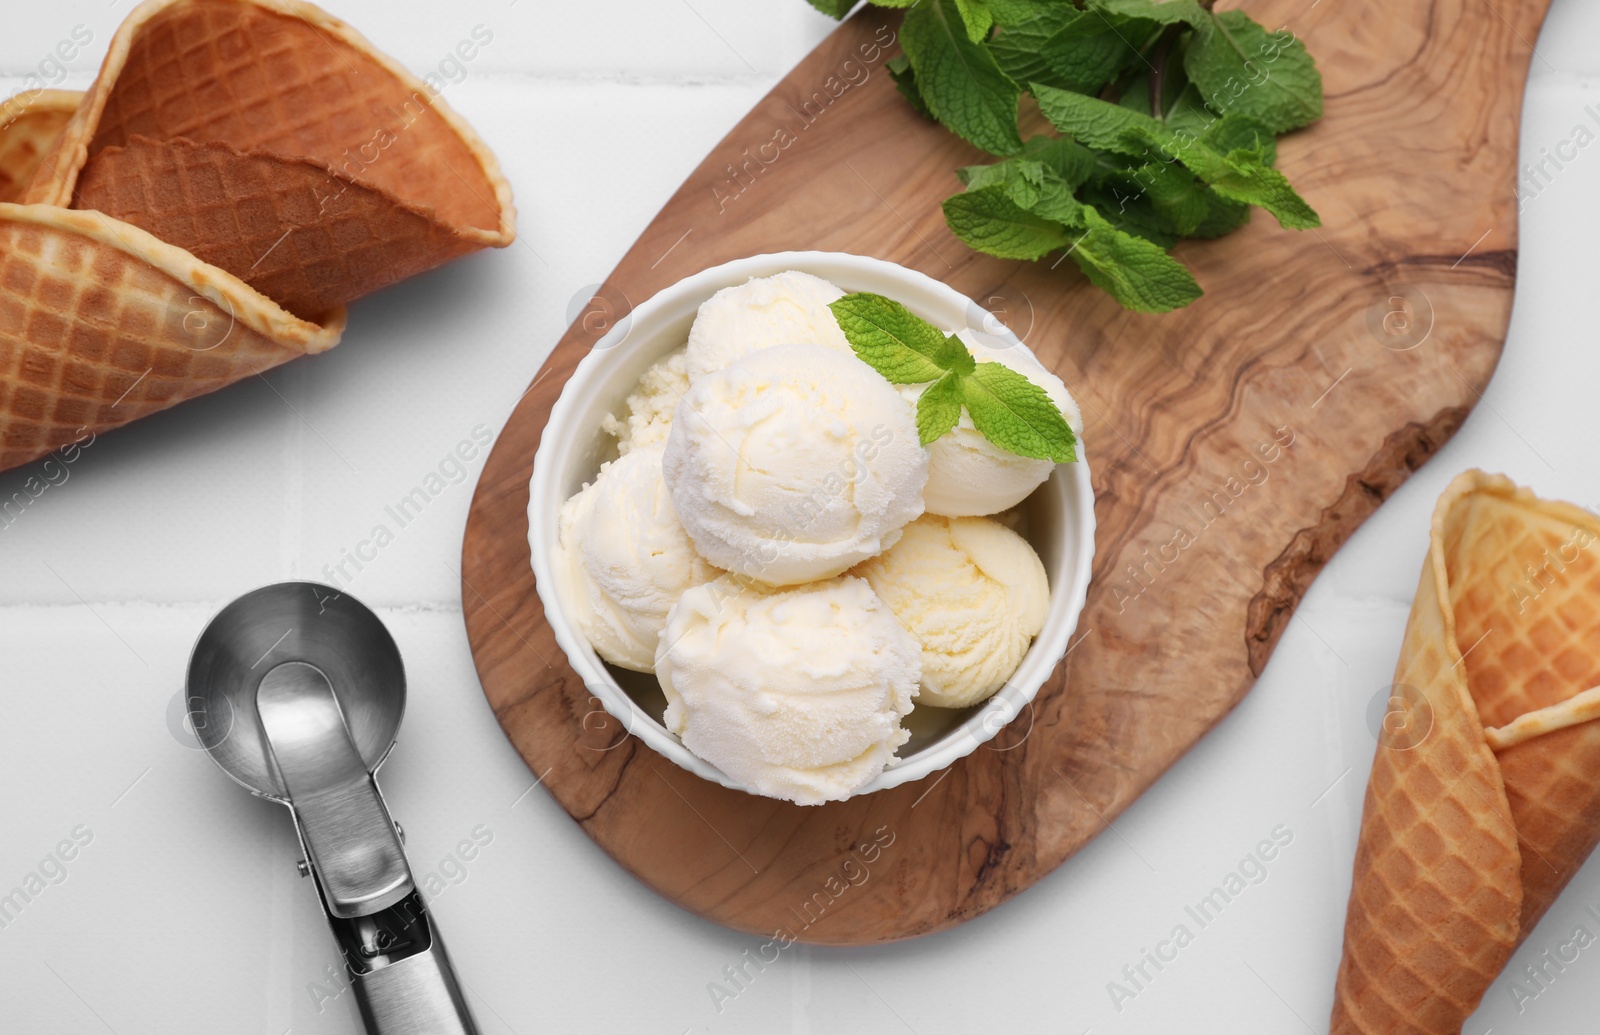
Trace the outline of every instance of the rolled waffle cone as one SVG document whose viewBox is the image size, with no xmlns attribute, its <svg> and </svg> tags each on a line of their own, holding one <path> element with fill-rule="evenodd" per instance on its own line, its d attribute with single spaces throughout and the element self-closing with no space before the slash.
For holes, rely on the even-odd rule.
<svg viewBox="0 0 1600 1035">
<path fill-rule="evenodd" d="M 375 50 L 349 27 L 309 4 L 280 0 L 149 0 L 119 28 L 96 82 L 80 97 L 55 92 L 7 105 L 22 117 L 0 116 L 0 470 L 30 461 L 59 447 L 338 343 L 345 322 L 344 303 L 484 246 L 503 247 L 515 238 L 510 191 L 491 152 L 430 88 Z"/>
<path fill-rule="evenodd" d="M 1333 1034 L 1438 1035 L 1458 1033 L 1510 956 L 1600 840 L 1600 649 L 1600 518 L 1573 505 L 1540 500 L 1503 477 L 1470 470 L 1453 481 L 1436 506 L 1428 552 L 1396 671 L 1394 708 L 1385 721 L 1366 796 L 1331 1025 Z"/>
<path fill-rule="evenodd" d="M 46 152 L 51 150 L 65 125 L 77 108 L 82 96 L 79 92 L 51 90 L 27 91 L 0 104 L 0 203 L 16 201 L 28 186 Z"/>
</svg>

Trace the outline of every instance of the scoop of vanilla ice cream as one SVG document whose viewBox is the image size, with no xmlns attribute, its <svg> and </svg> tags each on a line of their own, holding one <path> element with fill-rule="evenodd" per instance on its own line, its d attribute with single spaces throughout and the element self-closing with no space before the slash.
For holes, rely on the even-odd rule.
<svg viewBox="0 0 1600 1035">
<path fill-rule="evenodd" d="M 671 607 L 686 589 L 717 577 L 721 572 L 697 554 L 677 518 L 663 479 L 660 447 L 637 448 L 601 468 L 598 478 L 564 504 L 559 517 L 559 541 L 552 557 L 558 594 L 580 630 L 602 658 L 621 667 L 644 672 L 652 671 L 658 639 Z"/>
<path fill-rule="evenodd" d="M 686 372 L 691 382 L 723 368 L 754 351 L 781 344 L 813 344 L 855 355 L 828 305 L 845 293 L 827 280 L 803 272 L 791 271 L 764 278 L 754 278 L 741 285 L 722 289 L 701 305 L 688 337 Z"/>
<path fill-rule="evenodd" d="M 1029 543 L 1016 533 L 990 518 L 926 515 L 905 528 L 902 538 L 889 551 L 858 566 L 852 573 L 864 578 L 921 646 L 922 672 L 919 705 L 966 707 L 989 698 L 1009 680 L 1042 627 L 1048 610 L 1049 590 L 1045 568 Z"/>
<path fill-rule="evenodd" d="M 990 442 L 976 428 L 965 409 L 954 429 L 929 444 L 929 478 L 923 494 L 928 513 L 950 516 L 978 516 L 998 513 L 1017 505 L 1047 479 L 1055 465 L 1051 460 L 1021 457 Z M 1081 436 L 1083 425 L 1080 409 L 1059 377 L 1043 366 L 1026 346 L 991 348 L 981 345 L 968 330 L 953 331 L 979 362 L 992 361 L 1001 363 L 1043 388 L 1061 410 L 1074 433 Z M 903 395 L 914 405 L 927 385 L 900 386 Z"/>
<path fill-rule="evenodd" d="M 685 350 L 679 349 L 647 369 L 626 401 L 623 418 L 608 413 L 602 420 L 602 430 L 617 438 L 619 453 L 625 454 L 634 449 L 653 446 L 664 446 L 677 402 L 688 391 Z"/>
<path fill-rule="evenodd" d="M 912 408 L 892 385 L 856 357 L 815 345 L 781 345 L 755 352 L 693 383 L 675 413 L 664 456 L 664 473 L 679 518 L 699 552 L 715 565 L 775 586 L 799 584 L 836 575 L 894 544 L 903 526 L 920 515 L 929 458 L 920 444 Z"/>
<path fill-rule="evenodd" d="M 919 647 L 863 579 L 842 577 L 785 590 L 772 590 L 728 576 L 685 592 L 672 609 L 656 655 L 656 671 L 668 702 L 663 723 L 692 751 L 750 790 L 807 805 L 846 798 L 865 785 L 895 759 L 895 752 L 910 736 L 900 723 L 911 710 L 919 676 Z"/>
</svg>

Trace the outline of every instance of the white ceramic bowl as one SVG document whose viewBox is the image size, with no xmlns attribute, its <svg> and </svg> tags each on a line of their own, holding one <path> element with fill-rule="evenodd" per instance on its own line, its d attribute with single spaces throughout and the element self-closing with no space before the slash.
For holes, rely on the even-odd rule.
<svg viewBox="0 0 1600 1035">
<path fill-rule="evenodd" d="M 536 456 L 530 488 L 529 537 L 537 590 L 556 640 L 588 689 L 628 731 L 683 768 L 734 790 L 748 790 L 690 751 L 660 723 L 666 701 L 653 677 L 604 665 L 566 613 L 552 577 L 551 554 L 557 543 L 560 506 L 595 476 L 601 463 L 616 456 L 614 439 L 600 430 L 603 415 L 619 414 L 641 375 L 655 362 L 683 345 L 699 306 L 719 289 L 788 270 L 809 271 L 848 291 L 872 291 L 898 301 L 941 328 L 974 328 L 985 345 L 998 348 L 1024 347 L 1017 337 L 968 297 L 923 274 L 886 261 L 843 253 L 786 252 L 754 256 L 713 267 L 677 282 L 641 304 L 600 339 L 575 370 L 552 410 Z M 974 751 L 1025 710 L 1065 652 L 1084 605 L 1094 549 L 1093 495 L 1081 441 L 1076 463 L 1058 465 L 1051 477 L 1022 505 L 1027 527 L 1023 530 L 1039 554 L 1049 577 L 1052 598 L 1044 627 L 1007 685 L 984 704 L 960 711 L 918 707 L 906 721 L 914 736 L 901 750 L 902 759 L 856 793 L 870 793 L 922 778 Z"/>
</svg>

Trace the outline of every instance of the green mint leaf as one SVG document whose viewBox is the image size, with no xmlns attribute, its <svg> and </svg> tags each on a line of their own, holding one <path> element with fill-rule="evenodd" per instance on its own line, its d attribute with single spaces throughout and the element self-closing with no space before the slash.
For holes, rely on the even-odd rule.
<svg viewBox="0 0 1600 1035">
<path fill-rule="evenodd" d="M 1035 84 L 1033 89 L 1042 113 L 1062 132 L 1068 133 L 1089 146 L 1126 155 L 1165 161 L 1174 158 L 1224 198 L 1261 206 L 1273 214 L 1284 227 L 1300 229 L 1321 225 L 1316 213 L 1297 194 L 1282 175 L 1265 164 L 1256 152 L 1237 149 L 1223 155 L 1186 130 L 1173 131 L 1155 119 L 1102 100 Z M 1198 225 L 1199 214 L 1186 208 L 1172 223 L 1177 233 L 1187 235 Z"/>
<path fill-rule="evenodd" d="M 946 338 L 948 348 L 946 354 L 949 359 L 948 369 L 956 374 L 965 376 L 971 374 L 976 366 L 977 362 L 974 356 L 969 352 L 965 343 L 956 334 L 948 334 Z"/>
<path fill-rule="evenodd" d="M 1223 236 L 1238 229 L 1247 223 L 1250 217 L 1251 207 L 1242 203 L 1228 200 L 1212 192 L 1208 192 L 1209 211 L 1206 217 L 1190 236 L 1206 239 Z"/>
<path fill-rule="evenodd" d="M 1090 11 L 1130 19 L 1142 19 L 1163 25 L 1182 24 L 1193 26 L 1209 20 L 1210 14 L 1195 0 L 1089 0 L 1086 6 Z"/>
<path fill-rule="evenodd" d="M 1306 229 L 1322 225 L 1319 217 L 1298 194 L 1280 172 L 1265 165 L 1258 153 L 1239 149 L 1224 155 L 1185 132 L 1173 132 L 1162 129 L 1155 132 L 1142 128 L 1131 133 L 1134 138 L 1172 157 L 1205 182 L 1219 195 L 1230 200 L 1256 205 L 1267 210 L 1287 229 Z"/>
<path fill-rule="evenodd" d="M 1094 208 L 1110 226 L 1117 230 L 1150 241 L 1165 251 L 1172 248 L 1181 238 L 1168 219 L 1156 211 L 1148 195 L 1125 183 L 1109 179 L 1101 184 L 1083 188 L 1083 204 Z M 1082 221 L 1087 224 L 1087 217 Z"/>
<path fill-rule="evenodd" d="M 841 19 L 855 7 L 857 0 L 809 0 L 810 4 L 818 10 L 837 20 Z"/>
<path fill-rule="evenodd" d="M 1045 55 L 1046 46 L 1055 34 L 1082 17 L 1082 13 L 1068 3 L 1044 8 L 1030 16 L 1002 25 L 1002 29 L 988 45 L 988 49 L 1004 72 L 1016 82 L 1051 81 L 1053 77 L 1052 63 Z"/>
<path fill-rule="evenodd" d="M 1252 118 L 1276 135 L 1305 125 L 1322 116 L 1322 78 L 1304 45 L 1286 28 L 1270 34 L 1241 11 L 1226 11 L 1216 15 L 1209 23 L 1198 26 L 1184 56 L 1184 68 L 1211 110 L 1220 115 L 1240 114 Z"/>
<path fill-rule="evenodd" d="M 1319 215 L 1295 190 L 1283 174 L 1263 163 L 1258 152 L 1239 149 L 1222 156 L 1205 145 L 1197 145 L 1193 150 L 1194 155 L 1205 154 L 1207 168 L 1216 167 L 1217 175 L 1199 172 L 1217 194 L 1230 200 L 1258 206 L 1272 214 L 1285 229 L 1311 229 L 1322 225 Z M 1194 163 L 1185 159 L 1185 164 L 1194 170 Z"/>
<path fill-rule="evenodd" d="M 1174 162 L 1154 161 L 1131 168 L 1121 182 L 1122 191 L 1144 200 L 1159 226 L 1179 236 L 1191 235 L 1210 212 L 1206 185 L 1198 180 L 1193 173 Z"/>
<path fill-rule="evenodd" d="M 1227 115 L 1198 130 L 1190 130 L 1198 133 L 1201 141 L 1215 150 L 1224 154 L 1236 150 L 1244 150 L 1257 152 L 1263 165 L 1275 166 L 1277 157 L 1276 137 L 1259 122 L 1242 115 Z M 1177 130 L 1183 128 L 1174 126 L 1169 121 L 1169 128 Z"/>
<path fill-rule="evenodd" d="M 1060 131 L 1073 137 L 1081 144 L 1094 149 L 1137 156 L 1147 150 L 1147 146 L 1134 141 L 1133 135 L 1142 132 L 1156 134 L 1161 131 L 1161 124 L 1150 116 L 1083 94 L 1055 88 L 1036 82 L 1030 84 L 1030 89 L 1046 119 Z"/>
<path fill-rule="evenodd" d="M 1221 115 L 1208 109 L 1198 87 L 1186 82 L 1185 87 L 1167 107 L 1164 120 L 1168 128 L 1175 131 L 1186 131 L 1203 137 L 1208 127 L 1221 120 Z"/>
<path fill-rule="evenodd" d="M 963 167 L 957 170 L 957 175 L 969 191 L 994 186 L 1004 187 L 1007 195 L 1021 208 L 1028 209 L 1036 203 L 1045 178 L 1045 166 L 1040 162 L 1029 158 L 1015 157 L 996 163 Z"/>
<path fill-rule="evenodd" d="M 1159 244 L 1113 227 L 1095 208 L 1084 206 L 1087 227 L 1068 253 L 1090 280 L 1113 296 L 1126 308 L 1147 312 L 1166 312 L 1192 303 L 1202 292 L 1189 270 L 1171 256 Z"/>
<path fill-rule="evenodd" d="M 963 407 L 962 375 L 950 370 L 927 387 L 919 398 L 916 410 L 916 420 L 921 444 L 925 447 L 954 428 L 959 420 Z"/>
<path fill-rule="evenodd" d="M 1138 47 L 1154 25 L 1148 22 L 1141 22 L 1091 11 L 1081 11 L 1069 4 L 1059 4 L 1027 20 L 1004 26 L 988 46 L 1001 68 L 1017 83 L 1035 82 L 1077 92 L 1097 92 L 1124 70 L 1142 63 Z"/>
<path fill-rule="evenodd" d="M 1126 108 L 1143 116 L 1154 117 L 1150 106 L 1149 89 L 1150 74 L 1148 69 L 1130 73 L 1118 81 L 1118 95 L 1113 102 L 1120 107 Z"/>
<path fill-rule="evenodd" d="M 1034 214 L 1059 223 L 1069 230 L 1080 231 L 1086 228 L 1086 218 L 1083 212 L 1084 205 L 1075 197 L 1073 186 L 1048 172 L 1037 199 L 1029 210 Z"/>
<path fill-rule="evenodd" d="M 1033 260 L 1068 244 L 1071 239 L 1063 225 L 1020 207 L 1013 201 L 1004 185 L 994 185 L 952 196 L 942 204 L 947 223 L 954 234 L 974 249 L 1002 258 Z"/>
<path fill-rule="evenodd" d="M 987 4 L 993 16 L 995 24 L 1003 28 L 1021 23 L 1037 16 L 1057 10 L 1062 6 L 1058 0 L 987 0 Z"/>
<path fill-rule="evenodd" d="M 984 0 L 955 0 L 957 9 L 970 40 L 975 43 L 984 43 L 994 23 L 994 16 Z"/>
<path fill-rule="evenodd" d="M 1031 138 L 1024 145 L 1023 156 L 1040 162 L 1061 181 L 1072 187 L 1076 187 L 1089 179 L 1095 173 L 1097 158 L 1094 152 L 1073 140 L 1060 137 L 1039 135 Z"/>
<path fill-rule="evenodd" d="M 1250 117 L 1239 114 L 1221 115 L 1208 107 L 1197 87 L 1189 82 L 1168 107 L 1164 121 L 1168 129 L 1175 132 L 1186 132 L 1198 137 L 1215 150 L 1225 153 L 1237 149 L 1258 151 L 1264 164 L 1273 167 L 1276 163 L 1277 142 L 1275 135 L 1263 124 Z"/>
<path fill-rule="evenodd" d="M 873 293 L 853 293 L 836 300 L 829 306 L 855 353 L 893 384 L 917 384 L 935 380 L 960 363 L 960 358 L 968 354 L 958 341 L 953 349 L 949 338 L 932 325 L 913 314 L 898 302 Z"/>
<path fill-rule="evenodd" d="M 921 0 L 906 13 L 901 29 L 901 44 L 915 71 L 918 88 L 929 110 L 942 124 L 973 144 L 993 154 L 1004 156 L 1020 152 L 1022 145 L 1017 121 L 1021 88 L 1002 71 L 987 48 L 971 40 L 954 0 Z"/>
<path fill-rule="evenodd" d="M 1294 189 L 1283 174 L 1265 165 L 1257 152 L 1236 149 L 1223 156 L 1203 145 L 1196 145 L 1180 160 L 1208 182 L 1217 194 L 1229 200 L 1258 206 L 1268 211 L 1286 229 L 1308 229 L 1322 226 L 1320 217 Z M 1203 155 L 1205 160 L 1197 161 Z"/>
<path fill-rule="evenodd" d="M 1044 390 L 1019 373 L 998 362 L 978 363 L 973 374 L 961 379 L 962 400 L 978 431 L 995 444 L 1019 456 L 1052 460 L 1059 463 L 1075 461 L 1075 437 L 1059 409 Z"/>
<path fill-rule="evenodd" d="M 929 119 L 935 119 L 922 96 L 908 58 L 903 53 L 890 59 L 885 66 L 890 77 L 895 83 L 897 89 L 920 115 Z"/>
</svg>

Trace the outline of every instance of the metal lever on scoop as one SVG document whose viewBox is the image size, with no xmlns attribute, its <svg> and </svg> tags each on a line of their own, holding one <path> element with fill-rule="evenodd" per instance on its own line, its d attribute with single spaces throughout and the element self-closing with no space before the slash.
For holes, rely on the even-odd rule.
<svg viewBox="0 0 1600 1035">
<path fill-rule="evenodd" d="M 327 676 L 314 665 L 295 661 L 278 664 L 260 681 L 255 701 L 268 751 L 283 785 L 308 862 L 333 931 L 345 956 L 352 986 L 367 1030 L 375 1035 L 478 1035 L 447 955 L 418 894 L 394 824 L 371 772 L 363 762 Z"/>
<path fill-rule="evenodd" d="M 257 705 L 267 742 L 288 796 L 309 863 L 317 872 L 329 914 L 342 919 L 368 914 L 393 905 L 415 889 L 391 816 L 353 742 L 327 677 L 317 668 L 302 662 L 285 662 L 270 670 L 258 686 Z"/>
</svg>

